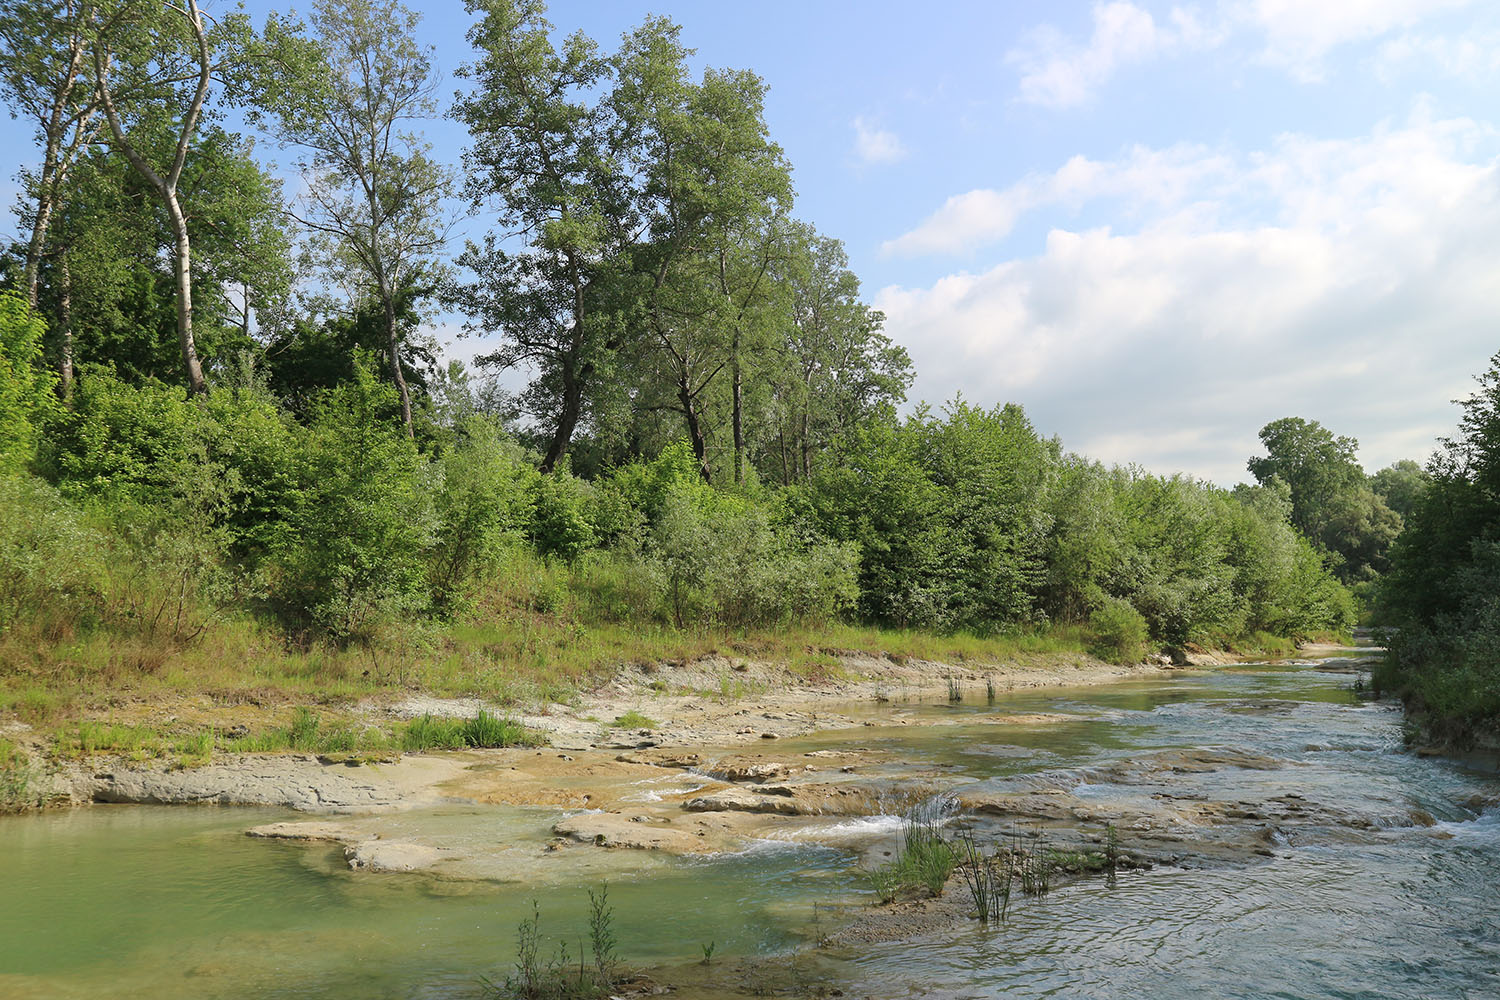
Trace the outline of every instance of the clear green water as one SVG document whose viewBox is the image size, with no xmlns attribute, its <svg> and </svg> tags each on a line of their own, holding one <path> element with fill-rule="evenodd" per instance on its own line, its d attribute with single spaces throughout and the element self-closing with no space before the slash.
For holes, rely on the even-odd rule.
<svg viewBox="0 0 1500 1000">
<path fill-rule="evenodd" d="M 1500 814 L 1476 812 L 1471 800 L 1497 794 L 1495 777 L 1399 753 L 1399 714 L 1353 700 L 1347 675 L 1263 667 L 1085 690 L 1021 693 L 995 705 L 883 705 L 880 726 L 779 744 L 777 752 L 840 747 L 883 748 L 917 764 L 926 782 L 1008 789 L 1153 750 L 1221 745 L 1288 759 L 1294 766 L 1274 772 L 1228 770 L 1180 777 L 1181 790 L 1235 791 L 1247 799 L 1296 789 L 1378 815 L 1421 807 L 1441 821 L 1436 828 L 1392 827 L 1347 843 L 1285 844 L 1273 860 L 1246 868 L 1156 871 L 1058 889 L 1045 902 L 1017 907 L 1006 926 L 885 945 L 815 963 L 852 995 L 962 997 L 1106 997 L 1493 998 L 1500 994 Z M 889 820 L 826 821 L 851 828 L 848 851 L 807 843 L 807 829 L 742 854 L 690 861 L 579 849 L 543 874 L 519 867 L 511 880 L 475 883 L 347 872 L 337 851 L 246 838 L 246 827 L 295 815 L 268 810 L 100 806 L 75 812 L 0 819 L 0 998 L 443 998 L 476 996 L 478 975 L 503 975 L 512 960 L 515 925 L 539 899 L 544 929 L 575 937 L 586 921 L 586 887 L 608 878 L 624 955 L 635 963 L 680 965 L 701 956 L 700 943 L 716 940 L 720 966 L 780 968 L 815 929 L 815 905 L 858 900 L 865 889 L 853 851 L 895 828 Z M 555 811 L 457 807 L 405 816 L 402 821 L 503 844 L 541 835 L 559 815 Z M 1066 713 L 1074 720 L 1029 726 L 984 724 L 991 710 Z M 900 782 L 911 766 L 863 768 L 858 780 Z M 1084 789 L 1105 799 L 1140 793 L 1099 782 Z"/>
</svg>

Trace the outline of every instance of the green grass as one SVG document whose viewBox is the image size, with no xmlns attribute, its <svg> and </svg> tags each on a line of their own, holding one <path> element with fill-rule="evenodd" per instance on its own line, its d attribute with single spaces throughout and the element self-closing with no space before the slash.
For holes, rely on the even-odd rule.
<svg viewBox="0 0 1500 1000">
<path fill-rule="evenodd" d="M 434 749 L 453 750 L 472 748 L 500 748 L 516 746 L 544 746 L 544 740 L 539 734 L 527 729 L 515 720 L 495 716 L 482 710 L 474 719 L 446 719 L 425 715 L 412 720 L 406 727 L 400 738 L 402 749 L 413 751 Z"/>
<path fill-rule="evenodd" d="M 611 725 L 617 728 L 636 730 L 655 730 L 660 728 L 661 723 L 637 711 L 632 709 L 617 717 Z"/>
<path fill-rule="evenodd" d="M 942 823 L 939 817 L 929 815 L 919 806 L 908 813 L 903 825 L 902 849 L 896 859 L 867 874 L 872 887 L 881 903 L 888 903 L 903 895 L 925 890 L 929 896 L 939 897 L 959 862 L 959 852 L 942 835 Z"/>
<path fill-rule="evenodd" d="M 29 755 L 7 739 L 0 737 L 0 813 L 16 812 L 41 805 L 41 796 L 37 786 L 37 773 Z"/>
</svg>

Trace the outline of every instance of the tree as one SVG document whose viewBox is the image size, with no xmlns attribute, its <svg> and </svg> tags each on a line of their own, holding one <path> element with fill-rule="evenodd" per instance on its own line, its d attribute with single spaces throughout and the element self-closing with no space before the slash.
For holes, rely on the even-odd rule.
<svg viewBox="0 0 1500 1000">
<path fill-rule="evenodd" d="M 33 123 L 44 155 L 39 173 L 27 179 L 35 203 L 27 212 L 30 234 L 25 255 L 24 278 L 28 306 L 36 308 L 39 272 L 52 219 L 66 197 L 71 167 L 94 140 L 100 128 L 98 93 L 89 74 L 92 68 L 89 50 L 93 31 L 93 5 L 84 0 L 0 0 L 0 89 L 14 118 L 23 114 Z M 64 382 L 71 382 L 71 370 L 63 372 Z"/>
<path fill-rule="evenodd" d="M 171 378 L 182 366 L 176 332 L 173 230 L 154 190 L 126 161 L 97 148 L 75 163 L 67 197 L 53 220 L 48 253 L 39 272 L 39 305 L 53 331 L 48 359 L 63 376 L 65 397 L 71 397 L 74 366 L 112 363 L 122 376 Z M 258 166 L 247 141 L 214 125 L 201 128 L 186 156 L 179 187 L 193 252 L 193 340 L 205 372 L 277 332 L 283 319 L 293 277 L 279 184 Z"/>
<path fill-rule="evenodd" d="M 275 61 L 260 83 L 259 97 L 268 110 L 253 117 L 273 123 L 277 137 L 305 148 L 306 214 L 298 219 L 318 236 L 314 250 L 330 275 L 352 277 L 354 286 L 372 295 L 383 313 L 386 357 L 408 437 L 413 434 L 411 394 L 402 366 L 404 330 L 416 294 L 437 288 L 437 257 L 447 241 L 443 202 L 452 187 L 449 172 L 430 157 L 430 145 L 407 130 L 411 123 L 435 117 L 438 79 L 432 64 L 433 48 L 419 45 L 412 36 L 421 18 L 396 0 L 316 0 L 310 20 L 316 38 L 318 58 Z M 295 40 L 295 27 L 274 21 L 268 25 L 267 38 Z"/>
<path fill-rule="evenodd" d="M 1388 507 L 1404 519 L 1409 517 L 1431 478 L 1419 463 L 1409 459 L 1405 459 L 1377 472 L 1370 479 L 1371 488 Z"/>
<path fill-rule="evenodd" d="M 1360 485 L 1365 477 L 1356 460 L 1357 441 L 1348 437 L 1336 437 L 1319 423 L 1292 416 L 1267 423 L 1258 434 L 1268 454 L 1248 461 L 1249 470 L 1263 486 L 1278 478 L 1290 487 L 1292 522 L 1309 538 L 1318 538 L 1336 498 Z"/>
<path fill-rule="evenodd" d="M 705 480 L 711 478 L 703 402 L 723 374 L 728 373 L 735 481 L 743 479 L 743 361 L 771 327 L 761 315 L 771 302 L 771 266 L 786 254 L 784 214 L 792 202 L 790 170 L 780 147 L 770 141 L 764 118 L 765 83 L 749 71 L 706 71 L 700 85 L 687 82 L 683 62 L 688 52 L 675 45 L 675 33 L 648 24 L 636 37 L 636 49 L 645 56 L 627 67 L 625 117 L 641 122 L 641 157 L 647 166 L 643 193 L 651 244 L 642 253 L 642 270 L 651 276 L 646 315 L 666 393 L 682 416 Z"/>
<path fill-rule="evenodd" d="M 215 51 L 224 48 L 228 31 L 211 31 L 197 0 L 183 0 L 181 6 L 156 0 L 114 0 L 98 8 L 91 52 L 95 88 L 115 148 L 145 181 L 164 207 L 170 224 L 179 346 L 191 393 L 204 396 L 208 389 L 193 333 L 193 283 L 188 216 L 179 187 L 192 143 L 203 117 L 216 71 L 224 67 L 214 62 Z"/>
<path fill-rule="evenodd" d="M 1500 357 L 1498 353 L 1478 380 L 1478 390 L 1461 404 L 1463 411 L 1456 435 L 1440 440 L 1440 449 L 1428 464 L 1429 481 L 1417 497 L 1406 526 L 1391 554 L 1392 569 L 1380 583 L 1380 609 L 1385 623 L 1399 627 L 1390 635 L 1391 659 L 1378 675 L 1387 684 L 1397 684 L 1410 706 L 1427 714 L 1427 722 L 1436 733 L 1464 743 L 1479 725 L 1493 728 L 1500 716 L 1500 580 Z"/>
<path fill-rule="evenodd" d="M 551 424 L 541 468 L 549 472 L 558 465 L 614 366 L 637 304 L 631 256 L 639 223 L 627 174 L 636 125 L 617 117 L 613 91 L 605 90 L 617 63 L 600 55 L 594 42 L 577 32 L 554 47 L 542 0 L 469 0 L 465 9 L 482 17 L 468 34 L 478 58 L 459 73 L 476 86 L 451 112 L 469 128 L 473 144 L 464 152 L 468 178 L 465 190 L 475 209 L 491 205 L 500 231 L 468 245 L 458 261 L 476 277 L 454 290 L 455 297 L 474 318 L 468 329 L 503 334 L 506 345 L 478 363 L 494 367 L 535 366 L 537 373 L 523 400 L 534 414 Z M 520 250 L 506 248 L 511 236 L 520 240 Z"/>
<path fill-rule="evenodd" d="M 842 242 L 818 234 L 810 225 L 796 224 L 791 234 L 790 251 L 774 270 L 775 284 L 790 296 L 789 311 L 779 342 L 770 352 L 776 361 L 765 373 L 771 391 L 770 416 L 765 434 L 763 468 L 776 470 L 784 484 L 812 476 L 815 455 L 834 445 L 879 411 L 902 403 L 913 378 L 908 353 L 883 333 L 884 315 L 859 300 L 859 280 L 850 270 Z"/>
<path fill-rule="evenodd" d="M 1318 422 L 1289 417 L 1268 423 L 1259 433 L 1268 455 L 1249 459 L 1248 468 L 1263 486 L 1279 479 L 1289 487 L 1292 523 L 1310 540 L 1334 556 L 1336 572 L 1347 582 L 1370 578 L 1385 569 L 1385 554 L 1401 527 L 1401 521 L 1371 489 L 1356 459 L 1357 441 L 1348 437 L 1336 437 Z"/>
</svg>

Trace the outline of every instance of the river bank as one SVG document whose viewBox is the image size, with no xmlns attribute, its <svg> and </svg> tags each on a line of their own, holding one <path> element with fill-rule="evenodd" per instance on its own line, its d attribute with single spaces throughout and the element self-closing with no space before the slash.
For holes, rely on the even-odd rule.
<svg viewBox="0 0 1500 1000">
<path fill-rule="evenodd" d="M 905 655 L 844 650 L 825 650 L 826 665 L 816 673 L 782 662 L 718 655 L 621 667 L 609 682 L 564 701 L 535 701 L 521 711 L 499 707 L 485 698 L 397 692 L 297 707 L 326 731 L 379 733 L 422 718 L 465 719 L 484 711 L 507 716 L 547 747 L 564 753 L 672 748 L 707 749 L 719 757 L 737 748 L 764 747 L 769 741 L 870 725 L 880 706 L 913 704 L 939 699 L 992 698 L 1030 689 L 1089 686 L 1164 675 L 1170 671 L 1232 662 L 1236 655 L 1193 648 L 1173 661 L 1164 654 L 1147 663 L 1113 665 L 1080 652 L 1042 652 L 1016 655 L 1001 664 L 945 663 Z M 120 699 L 78 726 L 80 737 L 74 740 L 14 721 L 0 724 L 0 735 L 28 755 L 33 800 L 52 806 L 105 802 L 271 805 L 306 810 L 408 807 L 443 797 L 436 789 L 456 768 L 439 762 L 463 755 L 419 756 L 384 746 L 319 753 L 239 753 L 214 750 L 229 737 L 262 731 L 290 713 L 286 704 L 237 701 L 227 705 L 210 693 Z M 109 739 L 161 732 L 196 733 L 177 742 L 205 748 L 197 754 L 163 752 L 155 748 L 111 753 Z M 90 736 L 99 748 L 84 746 Z"/>
</svg>

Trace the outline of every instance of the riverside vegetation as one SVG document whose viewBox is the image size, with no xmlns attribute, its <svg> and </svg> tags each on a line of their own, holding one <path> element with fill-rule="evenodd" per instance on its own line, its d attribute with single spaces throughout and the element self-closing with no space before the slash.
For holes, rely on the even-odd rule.
<svg viewBox="0 0 1500 1000">
<path fill-rule="evenodd" d="M 1036 430 L 1018 405 L 906 405 L 911 363 L 864 300 L 841 244 L 794 217 L 790 165 L 764 123 L 764 82 L 747 70 L 712 69 L 694 77 L 677 24 L 649 18 L 609 53 L 580 33 L 555 41 L 540 0 L 472 0 L 470 92 L 446 112 L 470 130 L 463 171 L 432 160 L 419 123 L 440 113 L 431 53 L 411 38 L 417 15 L 392 0 L 317 0 L 306 21 L 274 14 L 259 28 L 238 11 L 207 21 L 197 6 L 125 0 L 79 5 L 4 0 L 0 87 L 35 122 L 44 165 L 22 174 L 25 241 L 7 249 L 0 275 L 0 713 L 43 733 L 60 755 L 110 752 L 198 761 L 218 750 L 297 748 L 354 751 L 524 742 L 531 737 L 498 717 L 459 733 L 432 719 L 388 730 L 337 719 L 340 704 L 405 689 L 479 696 L 506 707 L 567 700 L 628 664 L 690 659 L 715 651 L 776 661 L 813 679 L 840 669 L 828 650 L 861 649 L 936 660 L 994 663 L 1024 651 L 1080 651 L 1122 663 L 1193 644 L 1259 649 L 1350 629 L 1425 474 L 1405 465 L 1366 478 L 1348 440 L 1294 418 L 1268 425 L 1253 484 L 1229 488 L 1090 461 Z M 256 733 L 165 721 L 143 728 L 110 721 L 121 703 L 187 694 L 281 713 Z M 471 367 L 441 364 L 419 329 L 443 306 L 502 344 Z M 257 134 L 295 149 L 305 195 L 291 203 L 253 153 Z M 493 228 L 450 261 L 443 248 L 458 206 Z M 3 758 L 7 804 L 28 803 L 26 772 L 14 734 Z M 534 376 L 519 395 L 500 390 L 495 374 L 516 368 Z"/>
</svg>

